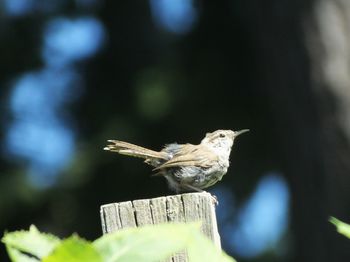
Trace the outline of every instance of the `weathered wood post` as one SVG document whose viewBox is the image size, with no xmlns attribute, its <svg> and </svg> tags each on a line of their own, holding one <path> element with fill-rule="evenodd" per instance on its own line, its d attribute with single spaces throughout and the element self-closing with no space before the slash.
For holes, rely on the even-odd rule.
<svg viewBox="0 0 350 262">
<path fill-rule="evenodd" d="M 189 193 L 163 197 L 114 203 L 102 205 L 100 209 L 102 228 L 104 234 L 112 232 L 129 227 L 136 227 L 151 224 L 185 222 L 202 221 L 201 231 L 217 246 L 221 248 L 220 237 L 218 233 L 215 211 L 215 204 L 211 195 L 205 192 L 199 193 Z M 185 253 L 180 253 L 173 256 L 173 261 L 187 261 Z"/>
</svg>

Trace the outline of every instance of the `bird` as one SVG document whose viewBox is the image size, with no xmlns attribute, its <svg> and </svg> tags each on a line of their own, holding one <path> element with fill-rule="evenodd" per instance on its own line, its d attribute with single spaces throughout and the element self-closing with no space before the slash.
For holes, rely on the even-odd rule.
<svg viewBox="0 0 350 262">
<path fill-rule="evenodd" d="M 229 159 L 232 147 L 236 138 L 240 135 L 249 131 L 249 128 L 237 131 L 227 130 L 217 130 L 206 134 L 199 144 L 180 144 L 176 143 L 166 144 L 162 150 L 158 151 L 151 150 L 143 147 L 126 142 L 117 140 L 106 140 L 110 143 L 104 149 L 104 150 L 130 156 L 144 159 L 145 163 L 153 167 L 153 171 L 156 171 L 155 175 L 165 177 L 171 190 L 178 193 L 187 192 L 202 192 L 207 188 L 217 183 L 226 174 L 230 164 Z"/>
</svg>

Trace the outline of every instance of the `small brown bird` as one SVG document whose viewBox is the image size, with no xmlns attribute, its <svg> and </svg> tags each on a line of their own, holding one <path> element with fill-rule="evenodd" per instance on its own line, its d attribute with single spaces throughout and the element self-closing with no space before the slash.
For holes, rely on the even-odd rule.
<svg viewBox="0 0 350 262">
<path fill-rule="evenodd" d="M 229 166 L 229 157 L 235 138 L 241 134 L 250 131 L 247 129 L 238 131 L 226 130 L 218 130 L 211 133 L 207 133 L 204 139 L 198 145 L 186 144 L 180 144 L 174 143 L 166 145 L 161 151 L 155 151 L 122 141 L 114 140 L 108 140 L 111 144 L 106 146 L 104 150 L 115 152 L 122 154 L 145 159 L 144 162 L 154 167 L 153 171 L 157 171 L 156 175 L 164 176 L 167 180 L 170 188 L 178 192 L 199 191 L 213 185 L 225 175 Z"/>
</svg>

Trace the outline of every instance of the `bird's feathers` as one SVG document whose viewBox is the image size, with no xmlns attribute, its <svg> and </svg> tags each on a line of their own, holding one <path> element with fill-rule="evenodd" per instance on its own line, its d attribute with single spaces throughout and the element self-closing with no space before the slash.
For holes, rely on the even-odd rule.
<svg viewBox="0 0 350 262">
<path fill-rule="evenodd" d="M 103 149 L 105 150 L 115 152 L 126 155 L 147 159 L 157 159 L 165 160 L 169 159 L 167 153 L 163 152 L 159 152 L 148 149 L 129 143 L 121 141 L 115 140 L 109 140 L 107 141 L 113 144 L 108 145 Z"/>
<path fill-rule="evenodd" d="M 213 162 L 218 160 L 218 156 L 208 149 L 202 147 L 199 151 L 199 145 L 185 144 L 180 146 L 177 151 L 172 158 L 154 169 L 154 170 L 158 170 L 176 167 L 189 166 L 194 166 L 206 168 L 210 166 Z"/>
<path fill-rule="evenodd" d="M 158 174 L 163 176 L 167 179 L 169 186 L 177 192 L 196 191 L 206 188 L 214 184 L 222 178 L 226 173 L 229 166 L 229 158 L 235 137 L 247 131 L 247 130 L 236 131 L 228 130 L 219 130 L 209 133 L 202 139 L 199 145 L 171 143 L 167 145 L 159 152 L 155 151 L 122 141 L 114 140 L 108 140 L 111 144 L 106 146 L 104 149 L 110 151 L 126 155 L 143 158 L 147 164 L 151 165 Z"/>
<path fill-rule="evenodd" d="M 123 141 L 113 140 L 109 140 L 107 141 L 113 144 L 108 145 L 104 148 L 105 150 L 115 152 L 126 155 L 142 158 L 144 158 L 146 163 L 155 166 L 154 171 L 158 170 L 158 171 L 170 168 L 186 166 L 194 166 L 206 168 L 210 166 L 213 162 L 218 160 L 218 156 L 210 150 L 202 147 L 199 151 L 199 145 L 185 144 L 180 145 L 176 144 L 171 144 L 166 146 L 163 150 L 159 152 L 148 149 L 129 143 Z M 157 165 L 153 164 L 157 162 Z"/>
</svg>

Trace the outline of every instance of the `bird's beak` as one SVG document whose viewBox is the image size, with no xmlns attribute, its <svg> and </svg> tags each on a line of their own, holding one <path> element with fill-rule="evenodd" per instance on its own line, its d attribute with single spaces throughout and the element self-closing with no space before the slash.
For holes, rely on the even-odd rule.
<svg viewBox="0 0 350 262">
<path fill-rule="evenodd" d="M 244 130 L 234 131 L 234 137 L 236 137 L 240 135 L 249 131 L 249 129 L 242 129 Z"/>
</svg>

